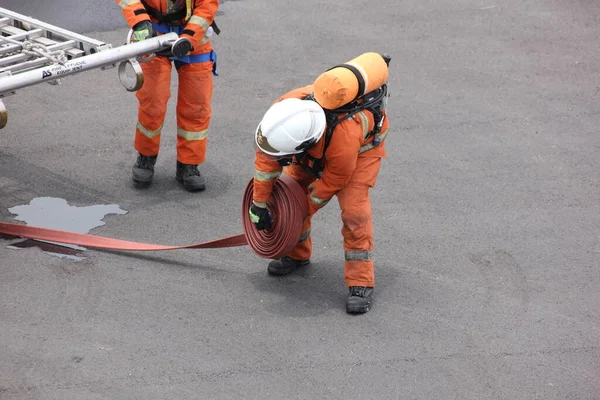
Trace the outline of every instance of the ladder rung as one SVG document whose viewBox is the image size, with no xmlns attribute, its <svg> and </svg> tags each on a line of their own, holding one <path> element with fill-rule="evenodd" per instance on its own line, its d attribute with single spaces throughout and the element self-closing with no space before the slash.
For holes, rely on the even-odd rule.
<svg viewBox="0 0 600 400">
<path fill-rule="evenodd" d="M 12 72 L 42 66 L 51 62 L 51 61 L 44 57 L 40 57 L 30 60 L 32 56 L 25 54 L 20 54 L 0 59 L 0 73 L 7 70 Z M 63 42 L 47 47 L 47 50 L 51 51 L 58 50 L 64 50 L 76 47 L 76 42 L 72 40 Z M 19 64 L 10 65 L 10 64 L 22 61 L 26 61 Z"/>
<path fill-rule="evenodd" d="M 22 50 L 23 46 L 16 44 L 11 43 L 5 40 L 3 41 L 0 35 L 0 44 L 4 43 L 8 43 L 8 45 L 0 46 L 0 57 L 2 57 L 2 54 L 13 53 Z M 33 29 L 35 30 L 29 31 L 25 34 L 18 35 L 12 36 L 8 36 L 12 39 L 16 40 L 25 39 L 29 40 L 34 39 L 34 40 L 41 36 L 43 33 L 41 29 Z"/>
<path fill-rule="evenodd" d="M 56 41 L 45 37 L 37 37 L 32 41 L 38 44 L 40 44 L 47 47 L 47 46 L 51 46 L 60 43 Z"/>
<path fill-rule="evenodd" d="M 42 37 L 43 33 L 42 29 L 33 29 L 35 30 L 27 31 L 24 33 L 7 37 L 14 40 L 28 39 L 29 40 L 35 40 L 38 38 Z M 2 40 L 3 36 L 0 36 L 0 44 L 7 43 L 9 44 L 0 48 L 0 56 L 3 54 L 20 51 L 22 46 L 15 44 L 13 44 L 5 40 Z"/>
<path fill-rule="evenodd" d="M 15 40 L 28 39 L 43 36 L 43 30 L 38 28 L 27 31 L 23 31 L 22 33 L 8 36 L 8 38 Z M 0 41 L 2 40 L 1 39 L 5 36 L 0 36 Z M 0 30 L 2 30 L 1 26 Z"/>
<path fill-rule="evenodd" d="M 0 31 L 3 32 L 10 34 L 11 36 L 14 35 L 25 34 L 29 31 L 21 29 L 14 26 L 9 26 L 11 25 L 7 26 L 0 27 Z"/>
<path fill-rule="evenodd" d="M 85 51 L 75 48 L 69 48 L 71 49 L 66 49 L 65 52 L 66 53 L 68 58 L 71 59 L 81 57 L 85 55 Z"/>
</svg>

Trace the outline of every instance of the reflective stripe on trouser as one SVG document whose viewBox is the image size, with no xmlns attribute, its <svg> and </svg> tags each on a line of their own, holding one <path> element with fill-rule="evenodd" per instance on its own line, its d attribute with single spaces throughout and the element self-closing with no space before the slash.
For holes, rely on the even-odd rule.
<svg viewBox="0 0 600 400">
<path fill-rule="evenodd" d="M 287 255 L 296 260 L 306 260 L 310 258 L 312 254 L 312 239 L 310 235 L 311 223 L 311 217 L 309 216 L 303 221 L 302 234 L 297 246 Z M 302 168 L 296 165 L 291 165 L 285 168 L 285 173 L 289 175 L 301 185 L 305 193 L 308 195 L 308 187 L 315 179 L 315 178 L 306 173 Z"/>
<path fill-rule="evenodd" d="M 177 161 L 188 164 L 202 164 L 205 160 L 206 154 L 207 136 L 211 113 L 211 102 L 213 86 L 212 63 L 183 64 L 178 70 L 178 93 L 176 110 L 177 118 Z M 140 63 L 144 74 L 144 83 L 141 89 L 135 92 L 139 102 L 138 113 L 138 125 L 144 129 L 136 129 L 135 144 L 136 150 L 142 154 L 149 156 L 158 154 L 161 140 L 160 128 L 163 124 L 167 108 L 167 103 L 170 96 L 170 87 L 172 62 L 165 57 L 156 57 L 148 63 Z M 143 134 L 149 132 L 153 134 Z"/>
<path fill-rule="evenodd" d="M 372 211 L 369 196 L 369 189 L 375 185 L 382 158 L 359 155 L 355 171 L 346 187 L 337 193 L 338 202 L 342 211 L 341 216 L 343 224 L 341 232 L 344 239 L 345 269 L 345 279 L 347 286 L 363 286 L 374 287 L 375 282 L 374 275 L 374 266 L 371 257 L 371 253 L 374 247 L 374 237 L 372 221 Z"/>
</svg>

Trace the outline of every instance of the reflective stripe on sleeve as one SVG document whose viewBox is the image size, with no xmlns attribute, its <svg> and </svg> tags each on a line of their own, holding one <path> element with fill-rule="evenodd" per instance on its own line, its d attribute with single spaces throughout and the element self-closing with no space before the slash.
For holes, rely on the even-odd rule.
<svg viewBox="0 0 600 400">
<path fill-rule="evenodd" d="M 202 17 L 196 16 L 192 16 L 188 22 L 189 23 L 199 25 L 204 31 L 208 30 L 208 28 L 210 25 L 206 19 Z"/>
<path fill-rule="evenodd" d="M 311 229 L 306 230 L 308 231 L 302 232 L 302 233 L 298 241 L 298 242 L 302 242 L 307 240 L 310 237 Z"/>
<path fill-rule="evenodd" d="M 255 170 L 254 177 L 257 180 L 263 182 L 268 182 L 272 181 L 276 179 L 281 175 L 281 171 L 263 172 L 265 171 Z"/>
<path fill-rule="evenodd" d="M 314 194 L 314 189 L 312 185 L 312 183 L 309 187 L 310 193 L 309 197 L 319 208 L 324 206 L 331 200 L 329 199 L 324 199 L 320 198 Z"/>
<path fill-rule="evenodd" d="M 139 0 L 121 0 L 118 4 L 121 9 L 123 9 L 129 5 L 135 3 L 139 3 Z"/>
<path fill-rule="evenodd" d="M 330 200 L 325 200 L 318 197 L 311 193 L 310 196 L 311 200 L 319 207 L 322 207 L 326 205 L 329 201 Z"/>
</svg>

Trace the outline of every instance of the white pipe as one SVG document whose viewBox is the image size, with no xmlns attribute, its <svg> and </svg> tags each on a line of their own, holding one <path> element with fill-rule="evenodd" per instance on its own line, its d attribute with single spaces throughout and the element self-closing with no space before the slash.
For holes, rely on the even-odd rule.
<svg viewBox="0 0 600 400">
<path fill-rule="evenodd" d="M 44 82 L 48 82 L 85 71 L 111 65 L 147 54 L 167 49 L 175 43 L 179 37 L 176 33 L 171 32 L 166 34 L 134 43 L 128 44 L 114 48 L 110 48 L 99 52 L 67 61 L 64 65 L 57 64 L 43 67 L 13 75 L 8 75 L 0 76 L 0 96 L 11 93 L 18 89 Z"/>
</svg>

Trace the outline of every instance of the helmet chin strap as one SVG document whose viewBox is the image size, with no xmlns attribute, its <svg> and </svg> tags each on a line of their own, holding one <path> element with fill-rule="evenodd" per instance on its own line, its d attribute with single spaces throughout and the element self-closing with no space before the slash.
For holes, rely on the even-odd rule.
<svg viewBox="0 0 600 400">
<path fill-rule="evenodd" d="M 305 152 L 299 152 L 301 153 L 291 154 L 290 153 L 289 157 L 281 158 L 277 159 L 277 162 L 283 167 L 285 167 L 294 164 L 300 164 L 300 160 L 301 162 L 305 157 L 307 153 Z M 293 160 L 295 156 L 296 162 L 293 161 Z"/>
<path fill-rule="evenodd" d="M 292 156 L 291 154 L 289 158 L 281 158 L 277 159 L 277 163 L 278 162 L 280 166 L 284 167 L 288 166 L 292 164 Z"/>
<path fill-rule="evenodd" d="M 306 150 L 314 145 L 317 141 L 314 137 L 303 142 L 294 149 L 297 150 L 301 150 L 301 153 L 291 154 L 287 157 L 278 159 L 277 161 L 282 167 L 288 166 L 292 164 L 296 164 L 300 161 L 304 159 L 306 155 Z M 294 163 L 293 160 L 294 156 L 298 162 Z"/>
</svg>

